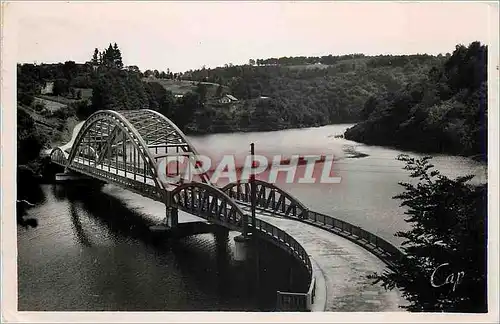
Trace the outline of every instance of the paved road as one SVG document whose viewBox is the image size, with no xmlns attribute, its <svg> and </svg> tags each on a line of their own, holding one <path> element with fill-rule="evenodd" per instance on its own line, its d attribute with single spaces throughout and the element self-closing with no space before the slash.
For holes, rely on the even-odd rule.
<svg viewBox="0 0 500 324">
<path fill-rule="evenodd" d="M 284 230 L 298 241 L 312 257 L 323 274 L 326 285 L 326 304 L 325 311 L 344 312 L 349 312 L 353 311 L 362 312 L 393 311 L 403 311 L 398 306 L 405 302 L 398 291 L 386 291 L 380 284 L 374 285 L 365 277 L 370 273 L 383 271 L 386 267 L 384 263 L 374 255 L 352 242 L 319 228 L 293 220 L 261 215 L 257 217 Z"/>
</svg>

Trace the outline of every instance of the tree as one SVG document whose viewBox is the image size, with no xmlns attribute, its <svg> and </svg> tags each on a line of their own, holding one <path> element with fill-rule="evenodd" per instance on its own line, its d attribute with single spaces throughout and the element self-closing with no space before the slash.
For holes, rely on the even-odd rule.
<svg viewBox="0 0 500 324">
<path fill-rule="evenodd" d="M 34 121 L 32 117 L 22 109 L 17 109 L 17 164 L 19 165 L 28 163 L 38 157 L 39 153 L 43 146 L 46 141 L 45 136 L 38 132 Z"/>
<path fill-rule="evenodd" d="M 221 84 L 220 83 L 216 90 L 215 96 L 218 98 L 222 96 L 223 90 L 223 88 Z"/>
<path fill-rule="evenodd" d="M 71 106 L 75 111 L 75 113 L 78 119 L 83 120 L 87 119 L 94 111 L 91 105 L 90 106 L 86 100 L 82 100 L 71 104 Z"/>
<path fill-rule="evenodd" d="M 18 88 L 17 100 L 22 104 L 26 106 L 31 106 L 34 101 L 34 98 L 32 94 L 21 91 L 20 92 Z"/>
<path fill-rule="evenodd" d="M 62 71 L 64 78 L 70 81 L 77 76 L 78 72 L 78 68 L 75 62 L 73 61 L 66 61 L 62 67 Z"/>
<path fill-rule="evenodd" d="M 122 70 L 110 69 L 98 75 L 93 85 L 92 98 L 92 111 L 104 109 L 119 110 L 130 110 L 141 109 L 150 107 L 150 101 L 144 83 L 141 79 L 139 74 L 132 74 Z"/>
<path fill-rule="evenodd" d="M 123 65 L 121 52 L 116 42 L 115 41 L 113 48 L 113 62 L 115 67 L 120 69 L 123 68 Z"/>
<path fill-rule="evenodd" d="M 194 115 L 196 111 L 200 109 L 200 102 L 201 102 L 199 94 L 196 92 L 187 92 L 179 101 L 179 105 L 176 107 L 174 115 L 174 120 L 176 124 L 180 129 L 184 129 L 187 124 L 193 121 Z"/>
<path fill-rule="evenodd" d="M 257 64 L 256 63 L 255 59 L 249 59 L 249 65 L 253 66 L 253 65 Z"/>
<path fill-rule="evenodd" d="M 94 53 L 92 58 L 92 62 L 94 65 L 98 65 L 99 63 L 99 53 L 100 55 L 98 48 L 95 48 Z"/>
<path fill-rule="evenodd" d="M 53 95 L 57 96 L 62 95 L 68 93 L 69 89 L 69 84 L 67 79 L 58 79 L 54 81 L 53 91 Z"/>
<path fill-rule="evenodd" d="M 115 56 L 113 47 L 111 43 L 109 43 L 109 45 L 107 49 L 105 50 L 103 55 L 104 65 L 108 67 L 112 67 L 114 66 L 114 62 Z"/>
<path fill-rule="evenodd" d="M 363 108 L 360 114 L 362 119 L 368 119 L 371 114 L 376 108 L 378 104 L 378 102 L 377 98 L 372 96 L 373 97 L 368 98 L 368 99 L 365 103 Z"/>
<path fill-rule="evenodd" d="M 405 256 L 396 261 L 393 269 L 370 277 L 381 282 L 386 289 L 398 288 L 410 304 L 404 307 L 411 311 L 487 312 L 486 269 L 487 256 L 486 221 L 486 185 L 476 186 L 467 183 L 474 176 L 466 176 L 455 179 L 450 179 L 440 174 L 429 162 L 430 157 L 425 157 L 417 160 L 406 155 L 400 155 L 398 159 L 406 163 L 405 169 L 411 171 L 411 178 L 418 179 L 416 183 L 401 183 L 405 191 L 393 198 L 403 200 L 401 205 L 407 208 L 405 221 L 411 224 L 411 230 L 404 232 L 399 232 L 395 235 L 405 239 L 401 246 Z"/>
<path fill-rule="evenodd" d="M 200 103 L 202 103 L 206 101 L 207 97 L 208 90 L 206 85 L 200 82 L 201 83 L 198 83 L 196 88 L 195 90 L 198 95 L 199 95 Z"/>
<path fill-rule="evenodd" d="M 133 66 L 128 66 L 127 69 L 129 72 L 137 73 L 140 73 L 140 68 L 139 70 L 138 66 L 132 65 Z"/>
<path fill-rule="evenodd" d="M 151 97 L 151 101 L 161 113 L 169 118 L 173 116 L 174 110 L 173 112 L 175 99 L 173 94 L 171 91 L 167 91 L 160 83 L 156 82 L 146 82 L 145 85 L 147 90 Z M 150 107 L 151 109 L 154 107 Z"/>
</svg>

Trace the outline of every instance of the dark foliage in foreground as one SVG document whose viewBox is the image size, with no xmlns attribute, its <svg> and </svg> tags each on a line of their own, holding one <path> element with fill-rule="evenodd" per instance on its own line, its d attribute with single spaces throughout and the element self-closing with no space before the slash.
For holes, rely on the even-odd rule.
<svg viewBox="0 0 500 324">
<path fill-rule="evenodd" d="M 406 256 L 396 263 L 394 269 L 372 276 L 377 282 L 381 281 L 384 287 L 391 289 L 397 287 L 410 304 L 406 308 L 411 311 L 442 312 L 487 312 L 487 185 L 475 186 L 468 183 L 472 176 L 466 176 L 455 179 L 450 179 L 440 174 L 429 162 L 428 156 L 418 160 L 402 154 L 398 159 L 407 163 L 405 169 L 411 171 L 411 177 L 418 180 L 414 183 L 401 183 L 405 191 L 394 198 L 402 201 L 401 206 L 406 208 L 406 221 L 412 225 L 411 231 L 399 232 L 395 235 L 404 238 L 402 248 Z"/>
</svg>

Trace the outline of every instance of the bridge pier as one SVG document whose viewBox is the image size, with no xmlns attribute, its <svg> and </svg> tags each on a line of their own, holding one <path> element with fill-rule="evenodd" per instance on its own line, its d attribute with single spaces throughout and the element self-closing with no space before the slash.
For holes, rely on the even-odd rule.
<svg viewBox="0 0 500 324">
<path fill-rule="evenodd" d="M 84 175 L 76 173 L 77 172 L 68 171 L 66 171 L 62 173 L 56 173 L 55 176 L 55 181 L 58 182 L 74 181 L 81 180 L 89 180 L 90 178 Z"/>
<path fill-rule="evenodd" d="M 248 256 L 249 246 L 249 242 L 252 238 L 249 236 L 239 235 L 234 238 L 235 244 L 235 253 L 234 257 L 236 261 L 244 261 L 246 260 Z"/>
<path fill-rule="evenodd" d="M 223 245 L 227 244 L 229 236 L 229 229 L 226 228 L 222 226 L 214 225 L 214 227 L 212 231 L 213 234 L 217 243 L 217 244 L 221 244 Z"/>
<path fill-rule="evenodd" d="M 166 214 L 162 224 L 160 225 L 156 225 L 150 226 L 150 230 L 154 232 L 158 232 L 163 233 L 168 232 L 172 232 L 172 230 L 178 228 L 178 209 L 176 208 L 167 206 L 166 209 Z"/>
<path fill-rule="evenodd" d="M 167 206 L 166 209 L 166 215 L 164 223 L 166 227 L 170 228 L 174 228 L 177 227 L 178 223 L 178 209 L 176 208 Z"/>
</svg>

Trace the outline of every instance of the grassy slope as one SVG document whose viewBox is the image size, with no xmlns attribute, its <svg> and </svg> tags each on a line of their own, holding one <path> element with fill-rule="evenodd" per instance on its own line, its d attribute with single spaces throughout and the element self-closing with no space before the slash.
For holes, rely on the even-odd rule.
<svg viewBox="0 0 500 324">
<path fill-rule="evenodd" d="M 68 142 L 71 138 L 73 129 L 79 121 L 76 117 L 71 117 L 65 120 L 60 119 L 55 117 L 49 118 L 43 116 L 37 112 L 30 108 L 22 105 L 18 104 L 17 108 L 25 111 L 34 119 L 36 126 L 40 133 L 41 133 L 47 137 L 48 141 L 45 148 L 50 148 L 64 144 Z"/>
<path fill-rule="evenodd" d="M 54 107 L 60 105 L 66 105 L 80 101 L 85 100 L 91 100 L 92 94 L 92 89 L 90 88 L 75 88 L 75 92 L 76 91 L 80 90 L 82 95 L 82 99 L 73 99 L 60 96 L 42 95 L 40 94 L 36 96 L 36 98 L 45 102 L 46 102 L 47 108 L 50 109 L 49 105 L 53 105 Z"/>
<path fill-rule="evenodd" d="M 171 91 L 174 95 L 178 94 L 182 94 L 182 95 L 195 90 L 198 82 L 194 81 L 180 80 L 163 79 L 149 78 L 143 78 L 143 81 L 148 82 L 156 82 L 162 85 L 166 90 Z M 220 85 L 216 83 L 204 82 L 200 82 L 207 86 L 209 94 L 214 94 L 219 86 Z M 227 87 L 224 87 L 224 90 L 228 91 Z"/>
<path fill-rule="evenodd" d="M 59 109 L 66 108 L 67 106 L 67 104 L 65 104 L 61 103 L 61 100 L 56 101 L 48 98 L 51 98 L 48 96 L 45 96 L 41 97 L 36 97 L 34 98 L 36 103 L 39 103 L 44 104 L 46 108 L 50 111 L 55 111 Z"/>
</svg>

